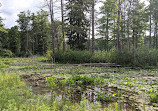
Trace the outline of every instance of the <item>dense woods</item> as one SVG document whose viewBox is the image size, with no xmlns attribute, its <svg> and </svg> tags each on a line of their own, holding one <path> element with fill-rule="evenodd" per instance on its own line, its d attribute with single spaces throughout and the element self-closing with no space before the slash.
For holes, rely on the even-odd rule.
<svg viewBox="0 0 158 111">
<path fill-rule="evenodd" d="M 158 0 L 150 0 L 148 6 L 140 0 L 104 0 L 100 1 L 82 0 L 65 0 L 57 1 L 61 3 L 60 4 L 61 19 L 55 19 L 55 8 L 53 0 L 45 0 L 46 8 L 45 10 L 42 9 L 35 13 L 30 12 L 29 10 L 21 12 L 18 15 L 17 26 L 14 26 L 9 29 L 6 29 L 2 18 L 0 20 L 0 44 L 0 48 L 2 52 L 7 53 L 0 55 L 13 56 L 23 56 L 42 55 L 46 55 L 46 53 L 52 51 L 52 57 L 58 61 L 59 56 L 63 56 L 65 51 L 68 53 L 75 50 L 79 51 L 82 56 L 82 50 L 87 50 L 87 53 L 92 53 L 92 56 L 98 55 L 96 52 L 100 50 L 105 53 L 109 53 L 115 50 L 115 55 L 118 55 L 116 60 L 106 61 L 107 62 L 116 62 L 120 61 L 127 62 L 128 60 L 123 61 L 123 58 L 119 58 L 120 55 L 131 56 L 130 60 L 137 62 L 140 57 L 137 50 L 141 50 L 143 54 L 147 50 L 157 50 L 158 46 L 158 12 L 157 10 Z M 99 10 L 95 10 L 95 7 L 98 7 L 97 3 L 101 3 Z M 106 57 L 105 56 L 104 61 L 93 60 L 95 62 L 105 62 Z M 93 61 L 89 59 L 89 63 Z M 147 55 L 153 55 L 152 53 Z M 152 56 L 148 58 L 154 58 Z M 66 54 L 64 57 L 66 58 Z M 89 57 L 94 58 L 96 57 Z"/>
</svg>

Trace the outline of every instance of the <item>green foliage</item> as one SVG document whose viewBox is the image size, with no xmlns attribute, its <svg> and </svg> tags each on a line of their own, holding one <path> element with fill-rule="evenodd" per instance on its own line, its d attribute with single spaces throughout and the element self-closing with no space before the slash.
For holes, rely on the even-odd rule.
<svg viewBox="0 0 158 111">
<path fill-rule="evenodd" d="M 93 56 L 90 51 L 83 50 L 85 51 L 67 50 L 67 51 L 63 53 L 62 51 L 56 51 L 55 54 L 55 60 L 56 62 L 65 63 L 100 63 L 108 63 L 106 62 L 113 63 L 117 63 L 121 65 L 128 66 L 136 66 L 144 68 L 146 68 L 149 66 L 156 66 L 158 62 L 158 50 L 153 48 L 145 47 L 146 46 L 142 47 L 138 47 L 136 50 L 136 62 L 133 62 L 132 50 L 128 51 L 127 48 L 124 48 L 120 54 L 115 48 L 113 48 L 109 51 L 95 51 L 95 53 Z M 52 51 L 47 51 L 47 55 L 46 56 L 48 60 L 52 60 Z"/>
<path fill-rule="evenodd" d="M 158 90 L 151 89 L 149 92 L 150 102 L 153 103 L 158 103 Z"/>
<path fill-rule="evenodd" d="M 104 46 L 103 46 L 106 51 L 110 50 L 109 49 L 109 44 L 110 38 L 109 33 L 110 35 L 110 30 L 112 30 L 112 28 L 113 28 L 115 24 L 113 23 L 116 19 L 117 15 L 115 13 L 118 9 L 117 2 L 119 1 L 113 0 L 107 0 L 103 2 L 103 6 L 100 7 L 100 12 L 102 15 L 100 19 L 98 20 L 99 24 L 99 28 L 98 32 L 99 30 L 99 35 L 105 39 L 101 40 L 104 41 Z"/>
<path fill-rule="evenodd" d="M 61 51 L 56 51 L 55 54 L 55 60 L 56 62 L 69 63 L 85 63 L 90 62 L 91 54 L 91 52 L 89 51 L 84 50 L 82 51 L 72 50 L 68 50 L 65 52 L 64 53 L 60 50 Z"/>
<path fill-rule="evenodd" d="M 97 95 L 97 100 L 103 102 L 101 103 L 107 102 L 111 102 L 117 99 L 121 99 L 123 96 L 122 92 L 121 91 L 117 91 L 117 92 L 113 94 L 111 93 L 106 94 L 102 92 L 98 92 Z"/>
<path fill-rule="evenodd" d="M 1 62 L 0 63 L 0 70 L 2 68 L 6 68 L 7 66 L 7 65 Z"/>
<path fill-rule="evenodd" d="M 19 33 L 18 28 L 19 27 L 15 26 L 13 27 L 8 31 L 9 43 L 9 48 L 14 54 L 19 55 L 21 46 L 20 45 L 20 31 Z"/>
<path fill-rule="evenodd" d="M 124 111 L 123 106 L 121 103 L 116 102 L 114 103 L 109 104 L 107 108 L 104 109 L 104 111 Z M 132 109 L 130 110 L 129 108 L 128 111 L 134 111 Z"/>
<path fill-rule="evenodd" d="M 46 52 L 46 56 L 47 60 L 52 61 L 52 51 L 48 50 Z"/>
<path fill-rule="evenodd" d="M 103 83 L 103 80 L 101 78 L 97 78 L 93 76 L 91 77 L 92 76 L 83 75 L 85 76 L 81 75 L 74 75 L 68 79 L 67 83 L 70 85 L 84 85 L 97 84 Z"/>
<path fill-rule="evenodd" d="M 143 66 L 141 67 L 146 66 L 156 66 L 158 62 L 158 50 L 153 48 L 145 47 L 139 47 L 141 48 L 137 48 L 137 61 L 136 65 L 139 66 Z"/>
<path fill-rule="evenodd" d="M 34 95 L 29 91 L 24 83 L 20 81 L 20 77 L 18 75 L 14 74 L 2 74 L 0 71 L 0 77 L 1 75 L 0 82 L 0 99 L 0 109 L 4 111 L 42 111 L 61 111 L 59 110 L 66 111 L 83 111 L 87 110 L 96 111 L 102 106 L 98 103 L 94 104 L 89 102 L 88 100 L 84 99 L 79 103 L 75 103 L 75 104 L 69 102 L 65 103 L 57 101 L 48 102 L 51 101 L 46 98 L 48 97 L 42 97 L 38 95 Z"/>
<path fill-rule="evenodd" d="M 68 39 L 69 37 L 68 44 L 69 44 L 71 49 L 81 50 L 85 50 L 85 43 L 87 40 L 87 34 L 89 23 L 89 21 L 87 20 L 85 12 L 86 12 L 88 8 L 87 6 L 87 2 L 84 1 L 86 0 L 66 0 L 67 2 L 66 8 L 67 12 L 67 16 L 65 20 L 66 20 L 67 26 L 67 33 Z"/>
<path fill-rule="evenodd" d="M 21 12 L 18 15 L 19 19 L 17 20 L 18 26 L 20 30 L 20 37 L 21 41 L 20 42 L 21 46 L 21 50 L 20 55 L 25 56 L 33 55 L 38 54 L 45 55 L 46 51 L 50 48 L 50 33 L 49 35 L 50 30 L 50 26 L 48 18 L 48 14 L 47 11 L 45 11 L 41 9 L 41 10 L 36 13 L 31 13 L 29 10 L 25 12 L 26 11 Z M 9 41 L 12 43 L 14 41 Z M 16 36 L 14 35 L 9 35 L 12 36 Z M 15 41 L 17 40 L 13 40 Z"/>
<path fill-rule="evenodd" d="M 0 99 L 1 97 L 0 102 L 1 103 L 0 106 L 1 110 L 9 109 L 11 107 L 17 108 L 18 109 L 22 104 L 22 102 L 23 104 L 25 100 L 26 99 L 19 95 L 25 95 L 23 96 L 29 97 L 31 93 L 25 89 L 25 85 L 21 82 L 19 76 L 18 76 L 14 74 L 11 75 L 7 74 L 3 74 L 0 72 L 1 77 L 0 80 L 0 85 L 1 83 L 0 90 L 1 90 L 0 95 Z"/>
<path fill-rule="evenodd" d="M 0 56 L 5 57 L 13 57 L 13 53 L 9 50 L 5 49 L 0 49 Z"/>
<path fill-rule="evenodd" d="M 99 77 L 91 76 L 83 75 L 85 76 L 81 75 L 72 75 L 69 79 L 65 80 L 66 79 L 62 80 L 61 80 L 55 77 L 48 77 L 47 80 L 47 86 L 51 87 L 55 87 L 60 85 L 63 86 L 67 85 L 68 86 L 74 86 L 78 85 L 76 86 L 87 85 L 92 85 L 96 84 L 105 83 L 102 81 L 104 80 Z"/>
<path fill-rule="evenodd" d="M 91 59 L 90 57 L 90 62 L 97 63 L 105 63 L 109 61 L 109 53 L 107 51 L 103 51 L 97 50 L 99 51 L 95 51 L 94 55 L 92 55 Z"/>
<path fill-rule="evenodd" d="M 54 77 L 49 77 L 45 80 L 47 80 L 47 86 L 51 87 L 55 87 L 57 82 L 58 82 L 58 79 Z"/>
<path fill-rule="evenodd" d="M 103 102 L 109 102 L 113 100 L 111 99 L 115 96 L 114 95 L 110 93 L 108 94 L 103 93 L 99 92 L 97 94 L 97 100 Z"/>
</svg>

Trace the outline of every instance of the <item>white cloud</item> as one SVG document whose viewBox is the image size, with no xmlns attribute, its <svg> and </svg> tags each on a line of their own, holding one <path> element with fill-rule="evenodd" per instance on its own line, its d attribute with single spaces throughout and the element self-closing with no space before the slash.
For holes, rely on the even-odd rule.
<svg viewBox="0 0 158 111">
<path fill-rule="evenodd" d="M 18 19 L 17 14 L 18 14 L 22 11 L 31 10 L 31 12 L 35 12 L 39 10 L 42 6 L 42 4 L 44 0 L 1 0 L 0 2 L 2 3 L 2 7 L 0 7 L 0 16 L 3 17 L 4 21 L 3 21 L 6 27 L 9 28 L 15 25 L 16 25 L 16 22 L 14 22 Z M 60 19 L 60 15 L 59 10 L 58 12 L 57 10 L 58 14 L 56 14 L 56 19 Z M 99 8 L 101 5 L 102 4 L 97 4 L 97 5 L 96 9 L 99 10 Z M 61 4 L 57 3 L 54 5 L 57 6 Z M 140 0 L 142 1 L 148 1 L 146 0 Z M 147 2 L 145 3 L 148 4 Z"/>
<path fill-rule="evenodd" d="M 44 0 L 2 0 L 1 3 L 2 3 L 2 7 L 0 7 L 0 16 L 3 17 L 4 21 L 3 21 L 6 27 L 9 28 L 15 25 L 16 23 L 15 21 L 18 19 L 17 14 L 18 14 L 22 11 L 31 10 L 33 12 L 38 11 L 36 10 L 40 10 L 39 9 L 38 5 L 39 7 L 41 2 L 42 1 Z"/>
</svg>

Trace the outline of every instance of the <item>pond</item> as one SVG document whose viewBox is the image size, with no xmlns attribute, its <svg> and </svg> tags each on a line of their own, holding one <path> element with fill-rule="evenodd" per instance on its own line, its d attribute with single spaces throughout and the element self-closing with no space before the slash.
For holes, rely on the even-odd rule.
<svg viewBox="0 0 158 111">
<path fill-rule="evenodd" d="M 30 88 L 34 94 L 40 94 L 38 95 L 48 96 L 50 100 L 51 101 L 55 100 L 60 102 L 61 101 L 66 103 L 67 102 L 76 103 L 80 103 L 80 101 L 84 98 L 88 99 L 89 101 L 90 102 L 95 104 L 97 102 L 101 102 L 102 107 L 103 109 L 107 107 L 108 107 L 109 103 L 110 105 L 114 105 L 115 103 L 119 103 L 120 106 L 119 107 L 125 111 L 139 111 L 136 101 L 130 99 L 130 96 L 133 96 L 134 93 L 126 90 L 118 89 L 117 87 L 113 87 L 109 85 L 99 84 L 101 85 L 93 85 L 69 86 L 64 86 L 56 85 L 56 87 L 52 88 L 47 87 L 46 84 L 45 78 L 38 77 L 33 75 L 31 76 L 32 75 L 26 76 L 27 75 L 23 76 L 22 77 Z M 38 82 L 37 83 L 37 78 L 38 78 Z"/>
</svg>

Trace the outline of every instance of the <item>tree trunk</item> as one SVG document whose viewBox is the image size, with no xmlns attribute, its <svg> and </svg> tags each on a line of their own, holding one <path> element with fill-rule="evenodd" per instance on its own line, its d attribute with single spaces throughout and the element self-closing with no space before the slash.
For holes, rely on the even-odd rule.
<svg viewBox="0 0 158 111">
<path fill-rule="evenodd" d="M 90 50 L 91 46 L 91 38 L 90 40 L 91 34 L 91 25 L 89 26 L 89 30 L 88 43 L 88 47 L 87 45 L 88 48 L 86 49 Z M 90 20 L 91 22 L 91 19 Z M 91 23 L 90 22 L 90 24 L 91 24 Z"/>
<path fill-rule="evenodd" d="M 94 54 L 95 50 L 95 43 L 94 30 L 94 15 L 95 11 L 94 7 L 95 5 L 95 1 L 93 0 L 92 7 L 92 54 Z"/>
<path fill-rule="evenodd" d="M 155 36 L 156 40 L 156 48 L 158 48 L 158 40 L 157 27 L 157 21 L 155 24 L 155 34 L 156 38 Z"/>
<path fill-rule="evenodd" d="M 120 4 L 121 6 L 120 0 L 119 0 L 118 9 L 118 20 L 117 22 L 118 24 L 117 23 L 118 27 L 117 31 L 118 29 L 117 34 L 117 49 L 119 52 L 120 53 L 121 52 L 120 45 L 120 14 L 121 8 Z"/>
<path fill-rule="evenodd" d="M 108 45 L 109 33 L 109 21 L 108 12 L 107 14 L 107 19 L 106 23 L 107 21 L 106 28 L 106 39 L 105 37 L 106 43 L 106 48 L 105 48 L 107 52 L 109 48 L 108 49 Z"/>
<path fill-rule="evenodd" d="M 58 32 L 59 31 L 55 30 L 56 34 L 57 45 L 57 49 L 58 53 L 60 49 L 59 37 L 58 36 Z M 56 28 L 57 30 L 57 25 Z"/>
<path fill-rule="evenodd" d="M 53 6 L 54 8 L 53 0 L 50 0 L 48 6 L 50 12 L 51 22 L 51 29 L 52 43 L 52 52 L 53 60 L 55 57 L 55 33 L 54 35 L 55 31 L 55 26 L 54 15 L 54 11 Z M 55 60 L 52 61 L 56 62 L 55 61 Z"/>
<path fill-rule="evenodd" d="M 130 36 L 129 38 L 130 34 L 129 25 L 129 20 L 128 18 L 127 25 L 127 43 L 128 51 L 130 51 Z"/>
<path fill-rule="evenodd" d="M 65 34 L 64 31 L 65 33 L 64 28 L 64 15 L 63 4 L 63 0 L 61 0 L 61 11 L 62 23 L 62 31 L 63 43 L 63 52 L 65 52 Z"/>
<path fill-rule="evenodd" d="M 150 33 L 149 44 L 151 47 L 152 36 L 151 38 L 152 34 L 151 36 L 152 32 L 152 27 L 151 25 L 152 21 L 151 20 L 152 18 L 150 13 Z"/>
<path fill-rule="evenodd" d="M 135 64 L 136 60 L 136 43 L 135 39 L 136 33 L 135 35 L 135 30 L 133 28 L 133 37 L 132 35 L 133 43 L 133 61 Z"/>
</svg>

